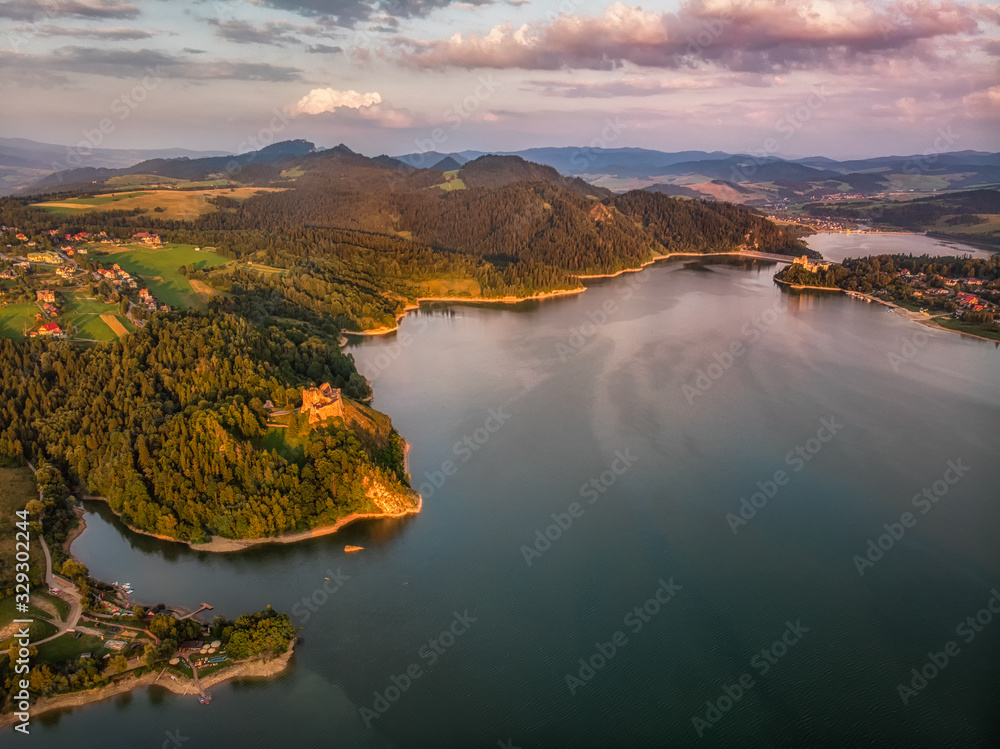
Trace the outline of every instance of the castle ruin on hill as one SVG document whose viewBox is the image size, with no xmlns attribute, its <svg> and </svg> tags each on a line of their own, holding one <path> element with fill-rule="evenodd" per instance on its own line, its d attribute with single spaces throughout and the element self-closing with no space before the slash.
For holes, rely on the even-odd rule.
<svg viewBox="0 0 1000 749">
<path fill-rule="evenodd" d="M 343 418 L 345 413 L 340 389 L 335 389 L 328 383 L 323 383 L 320 387 L 303 390 L 303 403 L 301 409 L 301 413 L 308 413 L 309 424 L 314 424 L 338 417 Z"/>
</svg>

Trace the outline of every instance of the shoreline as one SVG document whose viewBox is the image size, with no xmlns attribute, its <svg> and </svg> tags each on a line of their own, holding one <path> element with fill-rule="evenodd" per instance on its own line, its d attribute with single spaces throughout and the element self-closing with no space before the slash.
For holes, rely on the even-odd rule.
<svg viewBox="0 0 1000 749">
<path fill-rule="evenodd" d="M 516 304 L 524 302 L 554 298 L 578 294 L 586 291 L 586 287 L 571 289 L 563 289 L 522 297 L 515 297 L 511 296 L 494 298 L 478 297 L 418 297 L 413 304 L 407 304 L 401 313 L 396 315 L 396 324 L 392 327 L 383 327 L 359 331 L 341 330 L 341 336 L 380 336 L 395 332 L 399 329 L 399 322 L 410 312 L 418 309 L 423 302 L 465 303 L 478 304 Z"/>
<path fill-rule="evenodd" d="M 398 518 L 413 514 L 419 514 L 422 510 L 423 496 L 411 489 L 417 499 L 415 507 L 396 513 L 352 513 L 338 519 L 333 524 L 295 533 L 255 539 L 231 539 L 215 536 L 206 544 L 195 544 L 175 538 L 136 529 L 121 519 L 121 514 L 108 507 L 114 515 L 132 532 L 166 541 L 183 544 L 196 551 L 217 552 L 231 552 L 271 543 L 279 543 L 286 544 L 331 535 L 347 525 L 358 520 Z M 87 510 L 81 509 L 78 514 L 79 519 L 78 532 L 66 541 L 64 547 L 68 555 L 75 559 L 70 549 L 71 542 L 83 534 L 86 526 L 84 519 Z M 107 497 L 80 494 L 79 499 L 83 501 L 101 501 L 108 505 Z M 404 440 L 404 468 L 409 476 L 408 458 L 410 450 L 410 444 Z"/>
<path fill-rule="evenodd" d="M 341 336 L 350 336 L 373 337 L 385 335 L 398 331 L 401 320 L 409 313 L 418 309 L 423 302 L 463 303 L 488 305 L 497 304 L 511 304 L 583 294 L 589 288 L 585 285 L 578 288 L 568 289 L 561 289 L 523 297 L 502 297 L 496 298 L 474 297 L 418 297 L 413 304 L 407 304 L 401 313 L 396 316 L 396 324 L 392 327 L 382 327 L 359 331 L 341 330 Z M 573 277 L 581 281 L 616 277 L 628 273 L 640 272 L 650 265 L 676 257 L 694 257 L 737 256 L 791 263 L 794 257 L 749 251 L 699 253 L 695 252 L 678 252 L 658 255 L 636 267 L 624 269 L 614 273 L 606 274 L 574 275 Z"/>
<path fill-rule="evenodd" d="M 179 677 L 159 679 L 164 673 L 165 668 L 158 671 L 150 671 L 138 677 L 127 677 L 102 687 L 41 698 L 30 706 L 29 713 L 32 719 L 49 712 L 77 708 L 103 701 L 144 687 L 159 686 L 179 696 L 198 694 L 198 689 L 194 679 Z M 293 638 L 286 653 L 268 659 L 258 658 L 234 662 L 231 667 L 198 680 L 202 688 L 206 689 L 223 682 L 239 678 L 268 678 L 278 675 L 286 670 L 293 655 L 297 640 Z M 0 729 L 18 722 L 13 712 L 0 714 Z"/>
<path fill-rule="evenodd" d="M 1000 345 L 1000 340 L 989 338 L 964 331 L 946 327 L 934 322 L 934 318 L 925 316 L 920 313 L 915 313 L 897 304 L 883 300 L 861 292 L 852 292 L 836 287 L 824 287 L 795 284 L 775 278 L 774 281 L 797 291 L 802 290 L 836 291 L 854 297 L 862 298 L 882 305 L 891 309 L 905 319 L 931 328 L 972 338 Z"/>
<path fill-rule="evenodd" d="M 130 531 L 141 535 L 184 545 L 195 551 L 214 552 L 229 552 L 238 551 L 256 546 L 271 544 L 286 544 L 331 535 L 349 524 L 359 520 L 372 519 L 388 519 L 399 518 L 420 513 L 422 509 L 423 497 L 415 492 L 417 499 L 416 507 L 395 513 L 352 513 L 340 518 L 332 524 L 321 526 L 305 531 L 269 537 L 246 539 L 231 539 L 219 536 L 213 536 L 211 541 L 203 544 L 196 544 L 176 538 L 153 533 L 135 528 L 124 522 L 118 512 L 110 510 Z M 101 501 L 107 503 L 107 498 L 93 495 L 87 495 L 80 498 L 85 501 Z"/>
</svg>

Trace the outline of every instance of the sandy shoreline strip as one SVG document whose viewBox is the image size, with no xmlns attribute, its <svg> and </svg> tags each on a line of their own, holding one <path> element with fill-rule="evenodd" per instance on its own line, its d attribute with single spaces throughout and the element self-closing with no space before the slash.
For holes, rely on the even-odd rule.
<svg viewBox="0 0 1000 749">
<path fill-rule="evenodd" d="M 233 539 L 217 536 L 213 536 L 211 541 L 203 544 L 195 544 L 176 538 L 148 532 L 133 527 L 122 521 L 132 532 L 166 541 L 183 544 L 196 551 L 219 552 L 237 551 L 255 546 L 270 544 L 287 544 L 333 534 L 349 524 L 362 519 L 391 519 L 419 513 L 422 508 L 423 497 L 414 491 L 417 497 L 416 507 L 397 513 L 352 513 L 339 519 L 333 524 L 291 534 L 281 534 L 277 536 L 248 539 Z M 104 496 L 87 495 L 81 498 L 86 501 L 108 501 Z M 112 510 L 115 515 L 121 520 L 120 514 Z"/>
<path fill-rule="evenodd" d="M 807 290 L 832 291 L 866 299 L 871 302 L 877 303 L 891 309 L 905 319 L 931 328 L 972 338 L 996 344 L 1000 343 L 1000 341 L 964 331 L 945 327 L 935 322 L 933 318 L 912 311 L 898 305 L 861 292 L 849 291 L 836 287 L 824 287 L 795 284 L 775 278 L 776 282 L 795 290 Z"/>
<path fill-rule="evenodd" d="M 459 303 L 492 305 L 493 304 L 516 304 L 529 301 L 541 300 L 583 293 L 587 287 L 571 289 L 555 290 L 525 297 L 515 297 L 511 296 L 494 298 L 478 297 L 420 297 L 416 299 L 416 303 L 406 305 L 401 313 L 396 316 L 396 324 L 391 327 L 384 327 L 362 331 L 341 330 L 341 335 L 358 336 L 381 336 L 397 331 L 401 320 L 410 312 L 419 309 L 421 303 L 428 302 Z"/>
<path fill-rule="evenodd" d="M 396 318 L 396 324 L 391 327 L 384 327 L 361 331 L 341 330 L 342 336 L 380 336 L 395 332 L 399 329 L 399 323 L 409 312 L 419 309 L 421 303 L 426 302 L 460 303 L 486 305 L 499 304 L 514 304 L 580 294 L 587 290 L 586 285 L 578 288 L 557 290 L 524 297 L 503 297 L 497 298 L 475 297 L 418 297 L 415 304 L 408 304 Z M 658 255 L 636 267 L 624 269 L 615 273 L 605 274 L 577 275 L 572 277 L 582 281 L 593 279 L 612 278 L 628 273 L 638 272 L 657 262 L 675 257 L 741 256 L 756 259 L 773 260 L 777 262 L 792 262 L 792 256 L 783 256 L 745 251 L 743 252 L 715 252 L 709 253 L 681 252 Z"/>
</svg>

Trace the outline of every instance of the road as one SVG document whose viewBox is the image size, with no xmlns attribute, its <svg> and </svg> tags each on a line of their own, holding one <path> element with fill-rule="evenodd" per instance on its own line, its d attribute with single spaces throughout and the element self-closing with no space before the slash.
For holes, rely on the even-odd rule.
<svg viewBox="0 0 1000 749">
<path fill-rule="evenodd" d="M 55 639 L 69 630 L 77 628 L 82 612 L 82 605 L 81 596 L 75 585 L 53 574 L 51 554 L 44 538 L 40 533 L 38 539 L 41 545 L 45 561 L 45 582 L 49 589 L 60 589 L 59 597 L 67 601 L 70 605 L 70 611 L 68 617 L 63 621 L 52 621 L 58 630 L 56 634 L 33 643 L 34 646 Z M 29 461 L 28 466 L 33 474 L 37 471 Z M 39 501 L 43 502 L 42 492 L 39 492 Z"/>
</svg>

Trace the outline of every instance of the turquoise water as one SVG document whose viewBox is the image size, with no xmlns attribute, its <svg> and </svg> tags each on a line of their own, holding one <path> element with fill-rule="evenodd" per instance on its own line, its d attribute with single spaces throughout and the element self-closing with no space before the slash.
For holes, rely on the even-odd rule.
<svg viewBox="0 0 1000 749">
<path fill-rule="evenodd" d="M 774 264 L 685 258 L 599 282 L 582 295 L 513 307 L 434 306 L 405 317 L 398 334 L 353 342 L 350 350 L 375 387 L 375 402 L 411 444 L 410 469 L 426 498 L 420 516 L 357 524 L 330 538 L 227 555 L 200 553 L 124 531 L 96 505 L 74 550 L 98 578 L 133 582 L 138 600 L 189 605 L 207 601 L 229 616 L 269 604 L 293 613 L 304 635 L 292 669 L 275 681 L 218 685 L 210 708 L 154 689 L 34 721 L 33 746 L 162 746 L 179 730 L 187 747 L 356 746 L 624 746 L 990 746 L 998 736 L 1000 621 L 990 621 L 967 642 L 955 629 L 983 608 L 1000 582 L 1000 436 L 1000 351 L 992 344 L 918 326 L 882 309 L 832 293 L 789 293 L 773 283 Z M 905 705 L 897 689 L 951 640 L 960 650 Z M 888 530 L 898 533 L 874 564 L 858 563 Z M 332 592 L 322 591 L 325 576 L 343 580 Z M 936 502 L 913 500 L 926 486 Z M 344 544 L 366 547 L 348 557 Z M 915 523 L 896 525 L 907 511 Z"/>
</svg>

